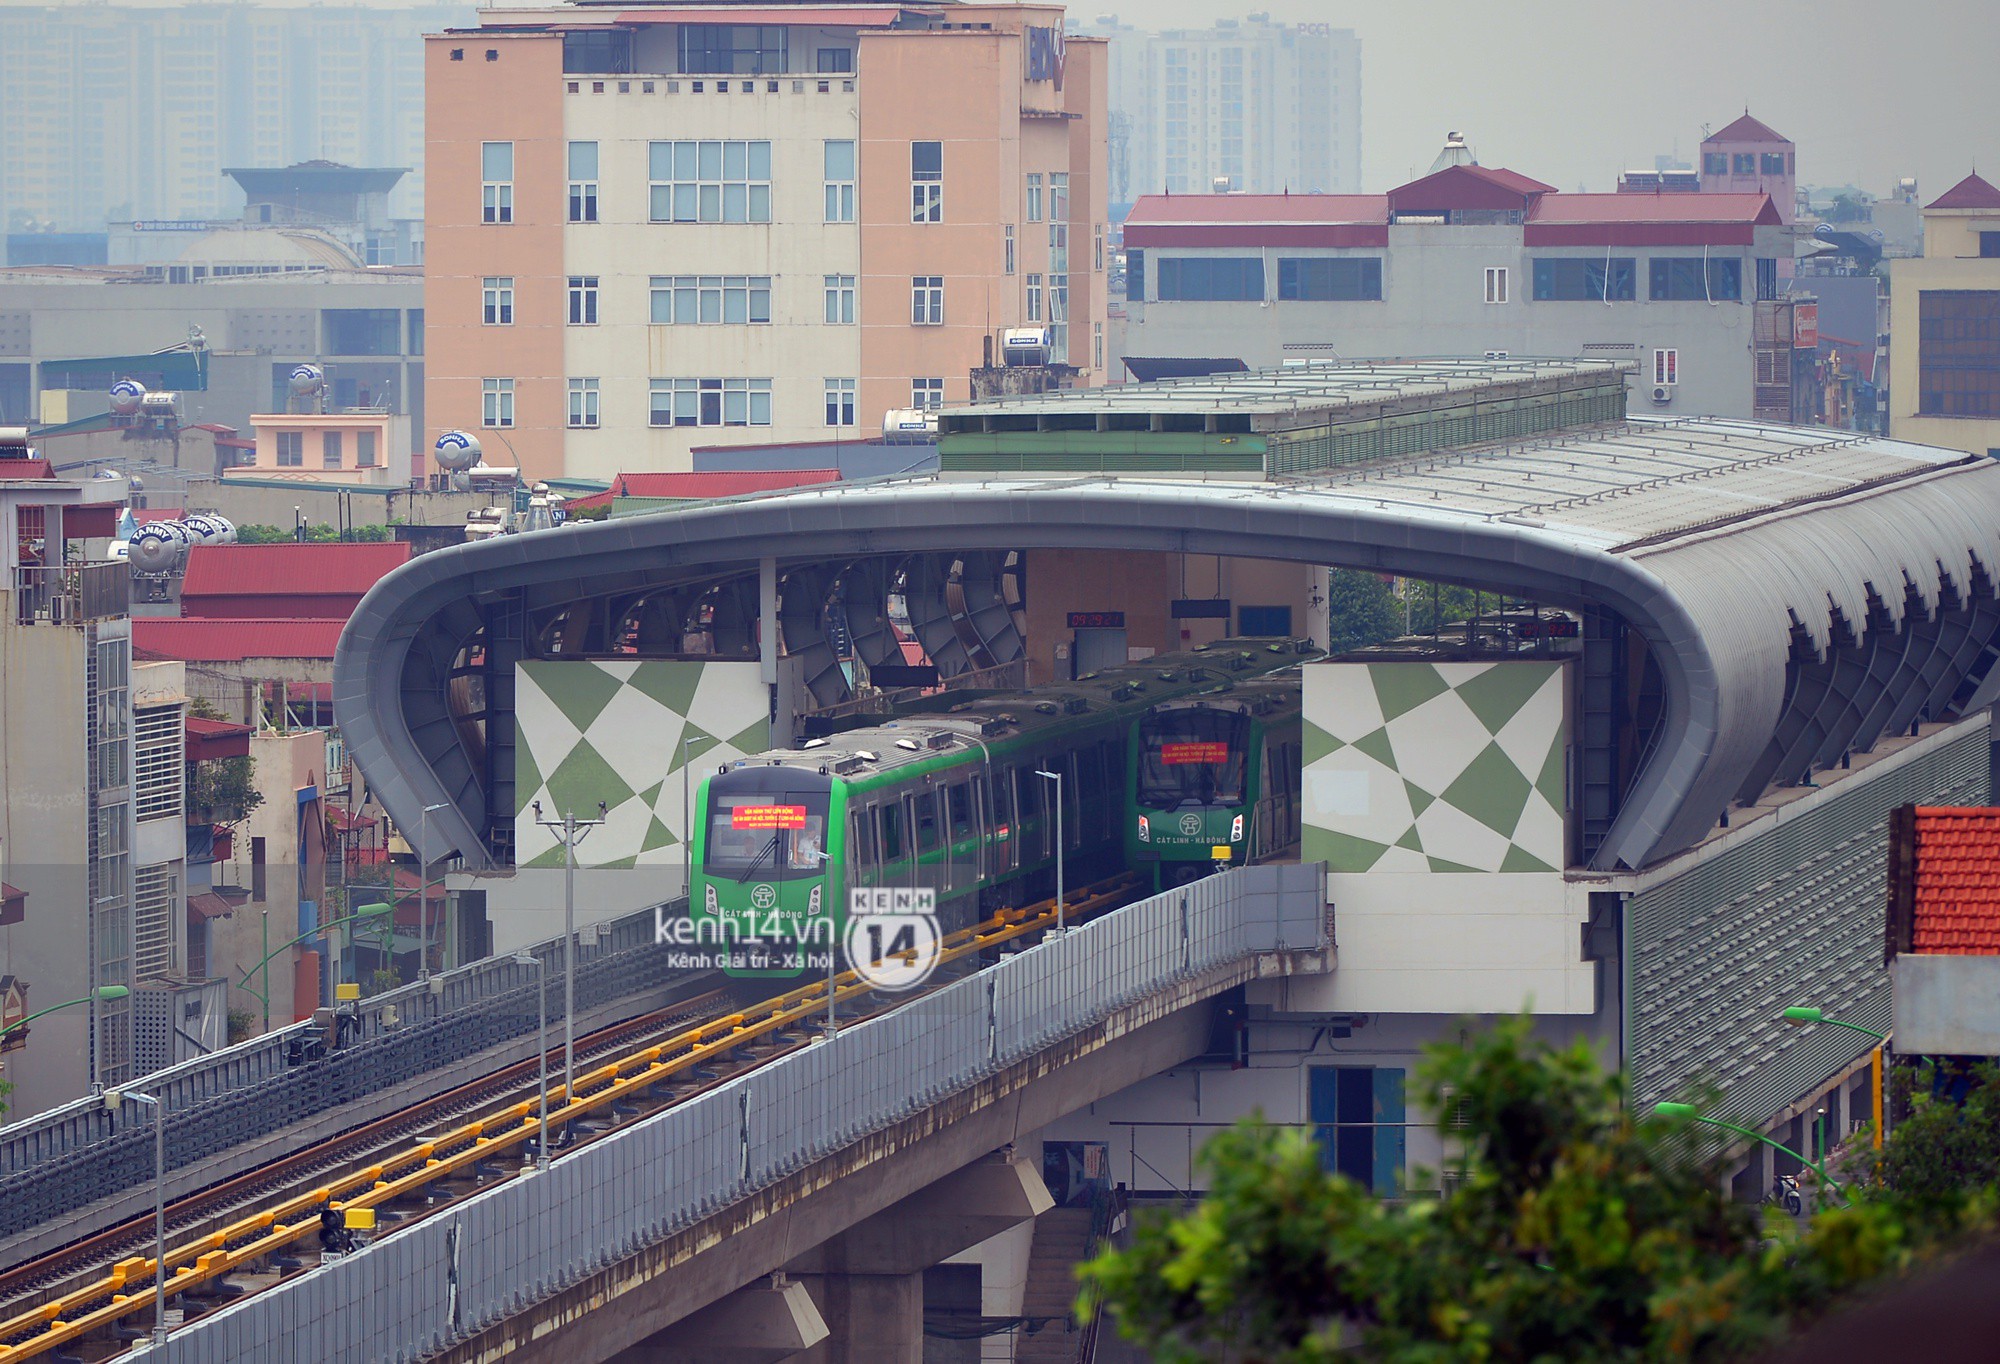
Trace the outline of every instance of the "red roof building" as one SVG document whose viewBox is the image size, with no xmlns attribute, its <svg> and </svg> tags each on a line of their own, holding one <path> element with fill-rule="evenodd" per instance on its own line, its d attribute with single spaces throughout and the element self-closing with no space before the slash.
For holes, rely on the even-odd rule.
<svg viewBox="0 0 2000 1364">
<path fill-rule="evenodd" d="M 2000 807 L 1904 807 L 1892 817 L 1890 863 L 1890 941 L 1899 951 L 1955 955 L 2000 955 Z"/>
<path fill-rule="evenodd" d="M 184 617 L 241 619 L 306 618 L 344 622 L 373 583 L 409 560 L 412 548 L 405 542 L 200 546 L 189 554 L 180 599 Z"/>
<path fill-rule="evenodd" d="M 135 618 L 132 623 L 133 651 L 136 657 L 210 663 L 241 662 L 247 659 L 281 659 L 331 661 L 346 619 L 195 618 Z"/>
<path fill-rule="evenodd" d="M 1978 210 L 2000 211 L 2000 190 L 1975 173 L 1967 176 L 1926 207 L 1926 211 L 1939 210 Z"/>
</svg>

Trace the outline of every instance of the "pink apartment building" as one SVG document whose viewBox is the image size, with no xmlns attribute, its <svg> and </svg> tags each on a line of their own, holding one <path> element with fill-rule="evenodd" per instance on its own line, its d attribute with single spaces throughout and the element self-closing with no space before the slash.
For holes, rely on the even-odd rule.
<svg viewBox="0 0 2000 1364">
<path fill-rule="evenodd" d="M 1703 192 L 1768 194 L 1784 223 L 1793 222 L 1797 181 L 1795 144 L 1746 112 L 1740 117 L 1702 141 L 1700 158 L 1700 187 Z"/>
<path fill-rule="evenodd" d="M 1106 53 L 1103 41 L 1063 36 L 1063 8 L 1047 4 L 707 3 L 646 9 L 584 2 L 549 8 L 482 11 L 481 26 L 427 39 L 427 414 L 432 427 L 478 430 L 496 464 L 512 452 L 529 478 L 691 468 L 690 446 L 876 436 L 886 411 L 968 400 L 971 370 L 990 361 L 1008 329 L 1048 328 L 1053 360 L 1077 366 L 1081 383 L 1103 380 L 1106 297 Z"/>
</svg>

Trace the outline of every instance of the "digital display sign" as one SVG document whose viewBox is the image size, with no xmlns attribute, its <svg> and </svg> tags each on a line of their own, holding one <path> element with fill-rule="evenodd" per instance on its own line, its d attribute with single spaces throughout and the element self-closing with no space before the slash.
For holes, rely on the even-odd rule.
<svg viewBox="0 0 2000 1364">
<path fill-rule="evenodd" d="M 806 807 L 799 805 L 740 805 L 732 808 L 730 827 L 734 830 L 766 830 L 801 829 L 805 827 L 807 815 Z"/>
<path fill-rule="evenodd" d="M 1172 742 L 1162 745 L 1161 756 L 1163 765 L 1226 765 L 1230 757 L 1228 744 L 1224 742 L 1191 742 Z"/>
<path fill-rule="evenodd" d="M 1068 628 L 1073 630 L 1086 629 L 1123 629 L 1126 625 L 1125 613 L 1121 611 L 1074 611 L 1067 614 Z"/>
</svg>

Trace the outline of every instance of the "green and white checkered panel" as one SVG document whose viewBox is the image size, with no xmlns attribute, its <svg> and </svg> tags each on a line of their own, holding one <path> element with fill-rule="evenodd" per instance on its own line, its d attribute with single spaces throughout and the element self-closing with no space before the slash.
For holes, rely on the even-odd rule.
<svg viewBox="0 0 2000 1364">
<path fill-rule="evenodd" d="M 607 806 L 606 824 L 579 843 L 578 865 L 618 868 L 680 864 L 685 828 L 681 766 L 684 751 L 691 765 L 690 789 L 721 763 L 754 755 L 770 748 L 767 689 L 761 682 L 758 664 L 750 662 L 580 660 L 523 662 L 516 666 L 516 788 L 522 802 L 514 817 L 518 866 L 561 867 L 564 858 L 560 840 L 537 824 L 531 807 L 539 799 L 545 818 L 570 813 L 593 818 L 600 800 Z"/>
<path fill-rule="evenodd" d="M 1324 860 L 1334 872 L 1545 872 L 1561 870 L 1566 860 L 1566 689 L 1562 662 L 1521 660 L 1489 663 L 1333 663 L 1308 666 L 1304 670 L 1303 853 L 1306 860 Z"/>
</svg>

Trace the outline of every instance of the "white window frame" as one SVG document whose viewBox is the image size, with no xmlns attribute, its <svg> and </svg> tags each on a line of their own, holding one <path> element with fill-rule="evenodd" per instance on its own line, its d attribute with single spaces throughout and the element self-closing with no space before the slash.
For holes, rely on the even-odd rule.
<svg viewBox="0 0 2000 1364">
<path fill-rule="evenodd" d="M 303 431 L 277 431 L 275 435 L 275 455 L 277 466 L 284 468 L 303 468 Z"/>
<path fill-rule="evenodd" d="M 1069 174 L 1065 172 L 1049 172 L 1048 177 L 1049 192 L 1048 205 L 1048 216 L 1051 223 L 1067 223 L 1069 218 Z"/>
<path fill-rule="evenodd" d="M 1043 321 L 1044 300 L 1044 277 L 1041 273 L 1031 272 L 1026 275 L 1025 292 L 1025 321 L 1029 323 L 1039 323 Z"/>
<path fill-rule="evenodd" d="M 648 416 L 652 427 L 751 427 L 772 425 L 772 382 L 769 378 L 745 379 L 740 378 L 654 379 L 650 380 Z M 732 419 L 732 409 L 742 419 Z"/>
<path fill-rule="evenodd" d="M 514 173 L 514 145 L 510 140 L 481 143 L 482 197 L 482 220 L 485 225 L 506 225 L 513 223 Z M 505 176 L 493 175 L 495 149 L 505 148 Z"/>
<path fill-rule="evenodd" d="M 1655 386 L 1673 387 L 1678 385 L 1678 348 L 1655 348 L 1653 352 L 1653 382 Z"/>
<path fill-rule="evenodd" d="M 595 377 L 570 377 L 567 382 L 567 428 L 572 429 L 597 429 L 601 424 L 601 401 L 600 380 Z"/>
<path fill-rule="evenodd" d="M 1489 266 L 1484 268 L 1484 303 L 1492 305 L 1506 305 L 1509 301 L 1509 267 L 1503 266 L 1493 267 Z"/>
<path fill-rule="evenodd" d="M 1105 224 L 1098 223 L 1093 226 L 1093 264 L 1092 268 L 1094 272 L 1102 272 L 1105 267 Z"/>
<path fill-rule="evenodd" d="M 370 430 L 356 430 L 355 465 L 356 469 L 374 468 L 378 465 L 377 432 Z"/>
<path fill-rule="evenodd" d="M 1017 254 L 1016 227 L 1012 224 L 1004 224 L 1004 274 L 1010 276 L 1016 273 Z"/>
<path fill-rule="evenodd" d="M 593 326 L 599 323 L 599 276 L 567 276 L 567 324 L 574 326 Z"/>
<path fill-rule="evenodd" d="M 829 427 L 851 427 L 856 425 L 857 394 L 858 384 L 854 378 L 829 378 L 824 381 L 824 409 L 825 425 Z"/>
<path fill-rule="evenodd" d="M 772 276 L 655 276 L 649 278 L 649 323 L 656 326 L 766 326 L 772 322 Z M 741 316 L 732 318 L 732 303 Z M 661 306 L 663 295 L 666 303 L 664 321 Z"/>
<path fill-rule="evenodd" d="M 482 324 L 486 326 L 513 326 L 515 308 L 515 278 L 510 276 L 504 277 L 482 277 Z"/>
<path fill-rule="evenodd" d="M 490 377 L 482 379 L 482 427 L 489 429 L 512 429 L 516 423 L 515 400 L 515 380 L 510 377 Z"/>
<path fill-rule="evenodd" d="M 938 326 L 944 324 L 944 285 L 942 276 L 917 276 L 911 278 L 911 324 L 921 326 Z"/>
<path fill-rule="evenodd" d="M 856 174 L 858 170 L 858 142 L 851 139 L 828 139 L 823 144 L 823 177 L 824 221 L 828 223 L 851 223 L 856 221 Z M 835 175 L 832 163 L 835 147 L 846 147 L 847 173 L 844 177 Z"/>
<path fill-rule="evenodd" d="M 567 151 L 567 167 L 569 174 L 567 193 L 567 221 L 571 223 L 596 223 L 599 219 L 597 164 L 600 146 L 594 141 L 570 141 Z M 578 150 L 588 146 L 591 164 L 588 176 L 579 173 Z"/>
<path fill-rule="evenodd" d="M 1025 206 L 1024 221 L 1031 223 L 1043 222 L 1043 178 L 1040 172 L 1025 174 Z"/>
<path fill-rule="evenodd" d="M 856 322 L 857 286 L 856 276 L 851 275 L 829 275 L 823 277 L 824 321 L 830 325 L 852 325 Z"/>
<path fill-rule="evenodd" d="M 771 223 L 771 142 L 766 139 L 682 139 L 649 142 L 649 220 L 656 224 Z"/>
<path fill-rule="evenodd" d="M 344 450 L 343 431 L 335 430 L 322 430 L 322 470 L 338 470 L 343 468 Z"/>
<path fill-rule="evenodd" d="M 939 223 L 943 221 L 942 198 L 942 177 L 943 141 L 919 140 L 911 142 L 911 222 L 916 223 Z M 937 147 L 938 167 L 936 171 L 919 171 L 917 164 L 919 147 Z"/>
<path fill-rule="evenodd" d="M 939 378 L 912 378 L 911 407 L 916 410 L 935 411 L 944 405 L 944 379 Z"/>
</svg>

